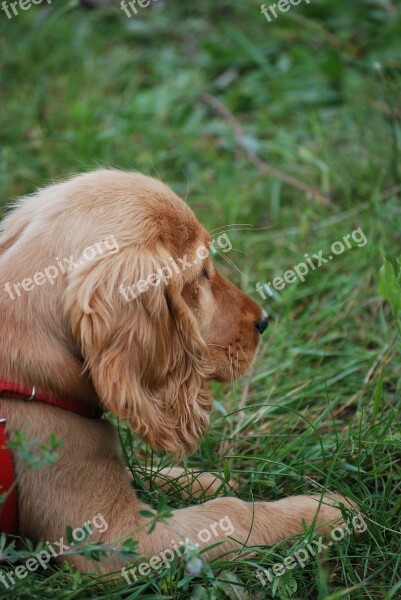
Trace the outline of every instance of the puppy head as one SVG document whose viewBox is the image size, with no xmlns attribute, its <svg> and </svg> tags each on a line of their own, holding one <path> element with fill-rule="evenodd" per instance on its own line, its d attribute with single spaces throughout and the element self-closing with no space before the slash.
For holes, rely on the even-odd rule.
<svg viewBox="0 0 401 600">
<path fill-rule="evenodd" d="M 141 175 L 113 172 L 102 172 L 102 198 L 93 190 L 93 216 L 107 218 L 109 228 L 119 246 L 119 251 L 81 264 L 69 274 L 69 283 L 65 295 L 65 308 L 74 336 L 98 394 L 105 405 L 118 416 L 127 419 L 132 429 L 155 449 L 170 451 L 178 457 L 195 450 L 207 427 L 212 401 L 206 382 L 211 378 L 227 381 L 243 374 L 252 362 L 259 340 L 260 324 L 264 317 L 261 308 L 221 275 L 213 265 L 209 255 L 210 237 L 186 204 L 168 188 L 159 182 Z M 104 215 L 101 204 L 107 200 L 110 207 L 109 214 Z M 89 185 L 96 173 L 82 179 L 81 185 Z M 94 220 L 91 231 L 97 228 Z"/>
</svg>

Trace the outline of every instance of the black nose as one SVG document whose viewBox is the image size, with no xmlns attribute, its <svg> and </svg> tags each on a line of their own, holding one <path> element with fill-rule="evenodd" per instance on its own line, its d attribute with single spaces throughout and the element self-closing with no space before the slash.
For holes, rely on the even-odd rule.
<svg viewBox="0 0 401 600">
<path fill-rule="evenodd" d="M 255 325 L 258 330 L 260 333 L 261 335 L 267 329 L 268 325 L 268 316 L 265 312 L 262 317 Z"/>
</svg>

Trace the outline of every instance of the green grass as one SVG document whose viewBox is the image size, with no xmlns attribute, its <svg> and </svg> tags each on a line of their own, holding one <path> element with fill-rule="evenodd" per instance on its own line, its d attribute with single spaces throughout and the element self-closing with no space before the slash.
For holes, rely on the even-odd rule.
<svg viewBox="0 0 401 600">
<path fill-rule="evenodd" d="M 352 536 L 263 588 L 254 573 L 258 565 L 267 569 L 294 551 L 286 543 L 260 550 L 255 557 L 238 561 L 218 560 L 197 577 L 186 576 L 183 563 L 130 587 L 119 581 L 116 585 L 63 568 L 52 567 L 18 582 L 9 595 L 14 599 L 131 598 L 208 599 L 261 598 L 335 600 L 342 598 L 382 600 L 401 599 L 401 438 L 399 397 L 401 392 L 400 343 L 391 310 L 378 294 L 378 273 L 384 255 L 392 262 L 401 254 L 400 155 L 401 10 L 397 0 L 313 0 L 309 6 L 302 3 L 270 24 L 261 14 L 258 1 L 188 3 L 159 0 L 130 20 L 115 5 L 115 9 L 87 11 L 69 3 L 35 7 L 8 21 L 2 12 L 0 24 L 1 68 L 0 162 L 1 212 L 12 197 L 29 192 L 55 178 L 103 165 L 140 170 L 160 177 L 187 199 L 207 228 L 227 231 L 235 249 L 227 255 L 237 268 L 217 259 L 223 272 L 263 305 L 273 318 L 251 375 L 232 385 L 212 385 L 216 400 L 211 429 L 197 453 L 186 461 L 187 466 L 220 472 L 223 482 L 229 474 L 241 484 L 234 493 L 245 500 L 277 499 L 289 494 L 310 493 L 326 488 L 352 497 L 365 516 L 369 529 L 360 536 Z M 255 283 L 271 281 L 304 260 L 304 254 L 330 253 L 330 245 L 360 226 L 369 241 L 364 247 L 355 247 L 263 302 L 256 290 Z M 259 170 L 238 145 L 233 123 L 204 100 L 207 93 L 228 108 L 243 130 L 240 142 L 263 160 L 330 198 L 329 205 Z M 121 437 L 129 466 L 171 464 L 169 458 L 152 454 L 121 425 Z M 140 495 L 153 503 L 180 507 L 202 500 L 184 500 L 177 489 L 169 495 L 152 486 Z"/>
</svg>

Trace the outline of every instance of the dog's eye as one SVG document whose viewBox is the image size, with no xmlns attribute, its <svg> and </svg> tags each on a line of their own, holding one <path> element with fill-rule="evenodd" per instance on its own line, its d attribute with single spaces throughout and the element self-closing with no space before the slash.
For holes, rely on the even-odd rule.
<svg viewBox="0 0 401 600">
<path fill-rule="evenodd" d="M 204 268 L 200 274 L 199 276 L 199 280 L 201 281 L 206 279 L 209 280 L 209 273 L 207 269 L 208 268 Z"/>
</svg>

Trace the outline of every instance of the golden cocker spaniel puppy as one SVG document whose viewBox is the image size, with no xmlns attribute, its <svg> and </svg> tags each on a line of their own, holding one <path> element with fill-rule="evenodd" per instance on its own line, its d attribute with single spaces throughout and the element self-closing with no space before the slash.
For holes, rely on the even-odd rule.
<svg viewBox="0 0 401 600">
<path fill-rule="evenodd" d="M 104 407 L 127 421 L 131 429 L 154 449 L 167 451 L 179 458 L 194 451 L 207 429 L 212 402 L 208 380 L 228 381 L 243 375 L 251 364 L 267 319 L 265 312 L 218 272 L 209 255 L 210 236 L 184 201 L 161 182 L 142 174 L 101 169 L 48 187 L 20 200 L 3 222 L 0 240 L 1 316 L 0 377 L 35 391 L 29 399 L 2 392 L 0 404 L 1 416 L 6 419 L 8 435 L 16 428 L 45 443 L 52 432 L 63 442 L 56 463 L 25 472 L 17 452 L 13 458 L 18 482 L 18 533 L 34 540 L 56 540 L 65 534 L 66 526 L 79 527 L 100 512 L 108 524 L 107 531 L 94 533 L 104 544 L 134 536 L 143 555 L 151 556 L 168 548 L 177 532 L 191 539 L 209 523 L 228 516 L 235 530 L 231 538 L 218 531 L 212 542 L 225 542 L 207 552 L 207 559 L 249 545 L 269 544 L 302 531 L 302 519 L 311 524 L 318 512 L 317 523 L 322 526 L 342 516 L 329 500 L 311 496 L 296 496 L 273 502 L 250 503 L 233 497 L 216 498 L 199 505 L 176 510 L 168 523 L 159 523 L 151 533 L 141 512 L 147 506 L 138 499 L 120 454 L 115 428 L 105 419 L 92 419 L 76 413 Z M 77 411 L 38 401 L 41 392 L 64 400 Z M 67 558 L 76 567 L 87 571 L 93 565 L 78 555 Z M 112 556 L 103 561 L 103 571 L 122 567 L 120 559 Z M 171 469 L 173 476 L 183 477 L 181 470 Z M 206 475 L 206 486 L 214 482 Z"/>
</svg>

